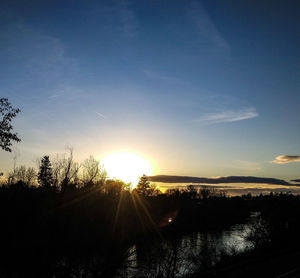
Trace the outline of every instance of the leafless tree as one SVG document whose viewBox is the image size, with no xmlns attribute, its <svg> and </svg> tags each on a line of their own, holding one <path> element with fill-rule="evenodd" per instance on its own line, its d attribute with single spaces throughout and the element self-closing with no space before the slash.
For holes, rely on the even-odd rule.
<svg viewBox="0 0 300 278">
<path fill-rule="evenodd" d="M 103 167 L 93 156 L 91 156 L 85 160 L 82 164 L 82 169 L 83 167 L 82 174 L 82 179 L 84 184 L 89 186 L 96 185 L 103 185 L 106 178 L 106 172 Z"/>
<path fill-rule="evenodd" d="M 59 187 L 60 183 L 61 183 L 62 171 L 62 157 L 59 155 L 55 155 L 57 156 L 52 159 L 51 158 L 52 166 L 53 182 L 53 186 L 58 187 Z"/>
<path fill-rule="evenodd" d="M 13 184 L 18 181 L 22 181 L 24 183 L 29 186 L 30 185 L 34 183 L 36 178 L 37 173 L 35 169 L 32 167 L 27 167 L 23 165 L 16 167 L 8 174 L 8 182 L 9 184 Z"/>
<path fill-rule="evenodd" d="M 61 169 L 62 177 L 61 185 L 62 189 L 69 185 L 70 185 L 71 182 L 74 182 L 78 180 L 78 174 L 80 167 L 79 163 L 73 161 L 73 148 L 69 147 L 67 149 L 69 153 L 67 157 L 66 156 L 60 161 L 60 165 Z"/>
<path fill-rule="evenodd" d="M 67 149 L 67 153 L 63 154 L 59 154 L 57 155 L 53 158 L 51 158 L 52 171 L 53 181 L 53 186 L 58 188 L 60 187 L 61 189 L 65 188 L 72 183 L 74 183 L 75 184 L 79 182 L 79 174 L 80 164 L 74 161 L 73 156 L 73 148 L 69 147 Z"/>
<path fill-rule="evenodd" d="M 29 185 L 34 184 L 37 176 L 37 171 L 32 167 L 28 167 L 26 171 L 26 175 L 25 173 L 26 177 L 25 182 Z"/>
</svg>

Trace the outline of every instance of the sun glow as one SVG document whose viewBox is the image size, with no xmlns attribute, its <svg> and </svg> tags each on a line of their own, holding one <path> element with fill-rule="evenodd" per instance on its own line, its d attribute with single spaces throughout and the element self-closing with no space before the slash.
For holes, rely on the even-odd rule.
<svg viewBox="0 0 300 278">
<path fill-rule="evenodd" d="M 148 160 L 137 154 L 129 152 L 119 152 L 117 153 L 113 153 L 105 157 L 101 162 L 104 166 L 104 167 L 107 172 L 109 178 L 114 178 L 123 180 L 124 182 L 131 183 L 133 188 L 137 185 L 139 179 L 143 174 L 148 175 L 153 175 L 153 166 Z"/>
</svg>

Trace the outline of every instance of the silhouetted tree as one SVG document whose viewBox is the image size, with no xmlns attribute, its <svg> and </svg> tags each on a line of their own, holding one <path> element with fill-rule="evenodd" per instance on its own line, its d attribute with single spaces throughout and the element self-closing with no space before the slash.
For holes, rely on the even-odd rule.
<svg viewBox="0 0 300 278">
<path fill-rule="evenodd" d="M 161 194 L 162 194 L 162 193 L 159 188 L 159 187 L 154 184 L 152 185 L 150 185 L 150 187 L 147 191 L 147 195 L 150 196 L 157 196 Z"/>
<path fill-rule="evenodd" d="M 15 168 L 15 177 L 17 181 L 20 181 L 25 182 L 26 176 L 26 166 L 24 165 L 22 165 Z"/>
<path fill-rule="evenodd" d="M 12 107 L 7 98 L 0 98 L 0 116 L 1 114 L 2 118 L 0 121 L 0 146 L 2 149 L 6 151 L 11 152 L 12 141 L 20 142 L 21 141 L 18 137 L 17 133 L 12 132 L 13 128 L 11 124 L 12 119 L 21 111 Z"/>
<path fill-rule="evenodd" d="M 143 175 L 140 179 L 136 188 L 136 192 L 140 195 L 147 196 L 148 194 L 147 195 L 149 188 L 150 190 L 150 181 L 149 183 L 148 179 L 146 175 Z"/>
<path fill-rule="evenodd" d="M 214 188 L 210 188 L 207 186 L 202 186 L 200 189 L 200 190 L 199 194 L 202 199 L 206 199 L 212 197 L 216 195 L 216 190 L 215 192 Z"/>
<path fill-rule="evenodd" d="M 14 167 L 13 171 L 8 174 L 8 184 L 13 184 L 16 182 L 20 181 L 24 184 L 28 186 L 35 181 L 36 175 L 36 171 L 34 168 L 30 167 L 27 168 L 26 166 L 22 165 L 21 166 L 15 167 Z"/>
<path fill-rule="evenodd" d="M 78 180 L 78 172 L 80 168 L 80 165 L 73 160 L 73 150 L 72 148 L 68 148 L 69 153 L 69 157 L 65 157 L 60 161 L 60 165 L 62 172 L 61 184 L 61 188 L 63 191 L 67 189 L 67 187 L 73 183 L 73 186 Z"/>
<path fill-rule="evenodd" d="M 105 190 L 108 195 L 113 196 L 119 196 L 122 190 L 126 185 L 126 183 L 121 180 L 117 180 L 111 179 L 110 180 L 106 180 L 105 185 Z"/>
<path fill-rule="evenodd" d="M 173 197 L 177 199 L 180 197 L 181 193 L 179 189 L 177 188 L 175 189 L 167 189 L 165 192 L 166 195 L 169 196 Z"/>
<path fill-rule="evenodd" d="M 197 198 L 197 190 L 195 186 L 194 185 L 190 185 L 187 187 L 187 191 L 190 198 L 193 199 Z"/>
<path fill-rule="evenodd" d="M 59 155 L 55 155 L 57 156 L 53 158 L 55 159 L 52 159 L 52 165 L 53 181 L 53 185 L 54 187 L 58 187 L 62 180 L 62 165 L 63 157 L 62 159 Z"/>
<path fill-rule="evenodd" d="M 39 185 L 45 188 L 50 188 L 53 184 L 53 176 L 51 163 L 49 157 L 50 156 L 44 156 L 41 161 L 41 163 L 38 175 L 38 179 Z"/>
<path fill-rule="evenodd" d="M 26 171 L 26 177 L 25 182 L 29 185 L 35 181 L 37 176 L 37 172 L 36 171 L 33 167 L 28 167 Z"/>
<path fill-rule="evenodd" d="M 105 181 L 106 177 L 106 172 L 104 169 L 96 159 L 92 156 L 91 156 L 85 160 L 82 165 L 83 166 L 82 177 L 83 182 L 85 186 L 99 185 L 103 185 Z"/>
</svg>

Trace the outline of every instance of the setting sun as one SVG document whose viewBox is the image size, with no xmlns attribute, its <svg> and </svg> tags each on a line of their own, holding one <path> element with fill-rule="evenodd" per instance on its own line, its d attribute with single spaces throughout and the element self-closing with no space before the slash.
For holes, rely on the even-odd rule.
<svg viewBox="0 0 300 278">
<path fill-rule="evenodd" d="M 113 153 L 105 157 L 102 162 L 106 171 L 107 171 L 108 177 L 120 179 L 126 182 L 131 182 L 133 187 L 135 187 L 139 179 L 143 174 L 148 175 L 153 175 L 153 166 L 148 160 L 137 154 L 129 152 L 119 152 L 117 153 Z"/>
</svg>

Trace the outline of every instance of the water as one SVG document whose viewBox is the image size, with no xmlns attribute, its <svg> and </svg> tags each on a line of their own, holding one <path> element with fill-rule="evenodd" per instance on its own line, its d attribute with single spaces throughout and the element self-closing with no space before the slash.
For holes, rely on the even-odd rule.
<svg viewBox="0 0 300 278">
<path fill-rule="evenodd" d="M 237 254 L 253 247 L 252 243 L 246 239 L 253 226 L 258 214 L 254 212 L 246 224 L 236 224 L 227 229 L 217 231 L 201 232 L 196 232 L 173 236 L 166 236 L 161 240 L 150 240 L 137 243 L 119 252 L 108 258 L 101 256 L 84 257 L 75 261 L 66 258 L 58 263 L 58 268 L 67 269 L 69 273 L 73 273 L 72 277 L 173 277 L 182 277 L 187 274 L 214 266 L 219 260 L 225 256 Z M 58 274 L 52 277 L 60 277 Z"/>
<path fill-rule="evenodd" d="M 126 274 L 127 277 L 180 277 L 206 267 L 210 267 L 214 265 L 225 255 L 231 255 L 240 253 L 253 247 L 252 243 L 247 240 L 247 235 L 250 231 L 252 226 L 252 219 L 258 215 L 253 213 L 247 224 L 238 224 L 222 231 L 196 232 L 191 233 L 166 239 L 162 241 L 139 244 L 133 245 L 130 250 L 130 256 L 127 261 Z"/>
</svg>

